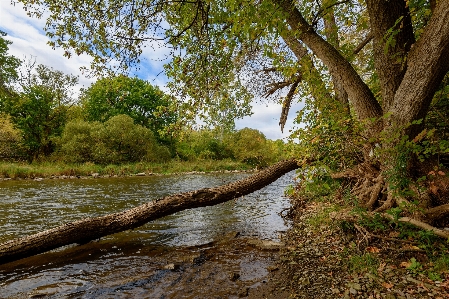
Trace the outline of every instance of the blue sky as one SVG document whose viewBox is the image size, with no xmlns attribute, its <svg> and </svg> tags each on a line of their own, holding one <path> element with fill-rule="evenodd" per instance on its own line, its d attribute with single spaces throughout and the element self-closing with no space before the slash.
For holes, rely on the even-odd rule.
<svg viewBox="0 0 449 299">
<path fill-rule="evenodd" d="M 17 3 L 13 6 L 10 1 L 0 0 L 0 29 L 4 31 L 8 34 L 7 38 L 14 43 L 10 47 L 10 54 L 22 59 L 32 57 L 39 64 L 43 64 L 66 73 L 79 76 L 79 84 L 78 88 L 87 87 L 96 79 L 87 79 L 78 68 L 90 65 L 91 58 L 87 55 L 75 56 L 69 59 L 63 57 L 63 51 L 60 49 L 53 50 L 47 43 L 48 39 L 42 29 L 45 24 L 45 19 L 37 19 L 28 17 L 21 4 Z M 267 138 L 274 139 L 278 139 L 287 137 L 289 131 L 292 127 L 292 121 L 295 116 L 295 112 L 299 109 L 299 104 L 294 105 L 290 111 L 289 118 L 282 134 L 278 124 L 281 111 L 281 105 L 261 100 L 254 104 L 253 109 L 253 115 L 242 119 L 236 120 L 236 127 L 239 129 L 246 127 L 257 129 L 264 133 Z M 154 85 L 158 85 L 162 90 L 167 91 L 165 87 L 167 80 L 166 76 L 162 72 L 162 67 L 167 56 L 168 51 L 162 47 L 153 49 L 149 48 L 143 53 L 141 69 L 137 74 L 140 78 L 148 81 Z"/>
</svg>

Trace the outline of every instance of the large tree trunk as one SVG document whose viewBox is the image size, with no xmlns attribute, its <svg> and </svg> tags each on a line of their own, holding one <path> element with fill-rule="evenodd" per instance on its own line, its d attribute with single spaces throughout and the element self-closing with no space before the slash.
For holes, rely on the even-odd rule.
<svg viewBox="0 0 449 299">
<path fill-rule="evenodd" d="M 352 105 L 357 116 L 361 120 L 365 120 L 371 118 L 378 118 L 383 114 L 380 106 L 369 87 L 365 84 L 351 64 L 328 42 L 321 37 L 315 30 L 304 18 L 301 13 L 294 5 L 295 2 L 290 0 L 273 0 L 285 14 L 287 23 L 295 34 L 295 37 L 301 40 L 306 46 L 310 48 L 315 55 L 328 67 L 329 72 L 333 78 L 345 86 L 345 89 L 348 94 L 349 100 Z M 377 132 L 381 129 L 378 125 L 370 129 Z"/>
<path fill-rule="evenodd" d="M 81 244 L 109 235 L 142 226 L 148 222 L 186 209 L 216 205 L 254 192 L 273 182 L 286 173 L 298 168 L 298 162 L 294 160 L 287 160 L 276 164 L 245 179 L 218 187 L 202 189 L 168 196 L 161 199 L 155 200 L 129 210 L 100 217 L 83 219 L 32 235 L 16 239 L 0 244 L 0 264 L 6 263 L 45 252 L 62 246 L 77 243 Z"/>
</svg>

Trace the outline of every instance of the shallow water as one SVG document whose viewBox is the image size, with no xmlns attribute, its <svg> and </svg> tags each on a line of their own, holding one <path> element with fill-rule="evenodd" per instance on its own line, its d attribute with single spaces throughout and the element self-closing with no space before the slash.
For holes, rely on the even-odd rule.
<svg viewBox="0 0 449 299">
<path fill-rule="evenodd" d="M 150 285 L 162 279 L 166 272 L 160 270 L 168 259 L 178 259 L 195 251 L 195 246 L 208 243 L 231 231 L 238 231 L 244 236 L 255 236 L 262 239 L 277 240 L 280 232 L 287 229 L 278 213 L 288 207 L 288 200 L 282 196 L 286 186 L 292 184 L 294 173 L 289 173 L 274 183 L 250 195 L 215 206 L 187 210 L 156 220 L 134 230 L 120 233 L 80 246 L 72 246 L 5 265 L 0 265 L 0 298 L 37 298 L 45 295 L 56 298 L 93 298 L 97 297 L 112 298 L 134 297 Z M 121 211 L 167 195 L 201 188 L 217 186 L 240 179 L 248 175 L 243 173 L 226 174 L 205 174 L 97 179 L 26 181 L 0 181 L 0 242 L 27 235 L 86 217 L 93 217 Z M 242 259 L 243 268 L 255 275 L 258 261 L 254 261 L 252 266 L 245 266 Z M 131 279 L 129 283 L 123 283 L 125 278 Z"/>
</svg>

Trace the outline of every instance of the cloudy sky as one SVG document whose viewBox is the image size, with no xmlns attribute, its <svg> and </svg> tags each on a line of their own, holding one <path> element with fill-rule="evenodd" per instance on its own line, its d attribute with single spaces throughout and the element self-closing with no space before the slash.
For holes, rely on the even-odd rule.
<svg viewBox="0 0 449 299">
<path fill-rule="evenodd" d="M 0 0 L 0 29 L 8 34 L 7 39 L 13 42 L 9 49 L 9 53 L 21 59 L 28 58 L 35 59 L 38 64 L 43 64 L 64 72 L 68 74 L 78 75 L 80 84 L 77 88 L 87 87 L 96 79 L 89 79 L 83 76 L 79 69 L 80 67 L 89 65 L 91 59 L 88 55 L 75 56 L 69 59 L 63 57 L 63 51 L 60 49 L 53 50 L 47 43 L 48 39 L 42 29 L 45 24 L 45 20 L 41 19 L 29 18 L 19 2 L 12 6 L 11 1 L 4 0 Z M 283 135 L 278 124 L 281 111 L 281 105 L 269 102 L 255 104 L 253 108 L 253 116 L 236 121 L 237 129 L 248 127 L 257 129 L 261 131 L 270 139 L 278 139 L 287 137 L 289 130 L 292 126 L 292 121 L 300 105 L 294 105 L 291 110 Z M 158 85 L 162 90 L 166 90 L 165 85 L 167 79 L 161 71 L 167 51 L 163 48 L 152 50 L 144 53 L 144 62 L 138 75 L 142 79 L 147 80 L 154 85 Z"/>
</svg>

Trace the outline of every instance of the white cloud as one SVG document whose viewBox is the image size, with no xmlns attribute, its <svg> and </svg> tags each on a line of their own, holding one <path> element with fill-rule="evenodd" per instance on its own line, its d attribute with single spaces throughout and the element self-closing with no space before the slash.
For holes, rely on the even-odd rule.
<svg viewBox="0 0 449 299">
<path fill-rule="evenodd" d="M 79 76 L 79 83 L 78 88 L 90 85 L 93 80 L 85 77 L 80 71 L 80 67 L 89 65 L 92 59 L 88 55 L 74 56 L 69 59 L 63 56 L 63 49 L 57 49 L 53 50 L 47 43 L 49 40 L 42 28 L 45 26 L 45 20 L 28 17 L 23 9 L 21 4 L 11 5 L 6 1 L 0 2 L 0 18 L 2 22 L 0 25 L 0 29 L 4 31 L 8 34 L 7 39 L 13 42 L 9 47 L 9 53 L 21 59 L 35 59 L 37 64 L 42 64 L 61 71 L 65 73 Z"/>
<path fill-rule="evenodd" d="M 63 56 L 63 49 L 58 49 L 54 50 L 47 44 L 48 38 L 43 30 L 46 20 L 33 18 L 28 17 L 21 4 L 11 5 L 9 1 L 2 0 L 0 3 L 0 29 L 8 33 L 7 39 L 11 40 L 13 43 L 10 47 L 10 54 L 20 58 L 29 57 L 33 56 L 38 64 L 43 64 L 52 67 L 65 73 L 79 76 L 80 82 L 77 88 L 87 87 L 95 80 L 86 78 L 80 71 L 80 67 L 84 66 L 88 67 L 92 59 L 88 55 L 73 56 L 69 59 Z M 296 104 L 290 109 L 289 118 L 282 134 L 278 124 L 281 111 L 281 105 L 272 103 L 262 104 L 254 102 L 253 110 L 254 114 L 250 117 L 246 117 L 236 121 L 236 125 L 237 129 L 248 127 L 260 130 L 270 139 L 279 139 L 287 137 L 292 126 L 292 121 L 295 116 L 295 112 L 299 109 L 300 105 Z M 147 46 L 144 50 L 142 57 L 141 71 L 132 72 L 144 80 L 148 80 L 151 84 L 159 86 L 162 90 L 167 91 L 166 84 L 168 80 L 164 73 L 160 73 L 163 69 L 163 64 L 167 62 L 167 58 L 171 51 L 160 43 L 154 42 L 152 46 Z"/>
<path fill-rule="evenodd" d="M 296 113 L 303 105 L 299 103 L 293 103 L 290 109 L 286 124 L 282 133 L 279 125 L 279 121 L 282 109 L 282 105 L 270 102 L 265 103 L 255 103 L 252 110 L 254 113 L 251 117 L 247 117 L 236 121 L 236 128 L 241 129 L 245 127 L 253 128 L 263 132 L 266 137 L 270 139 L 281 139 L 286 138 L 290 135 L 289 130 L 293 129 L 293 121 L 296 115 Z"/>
</svg>

